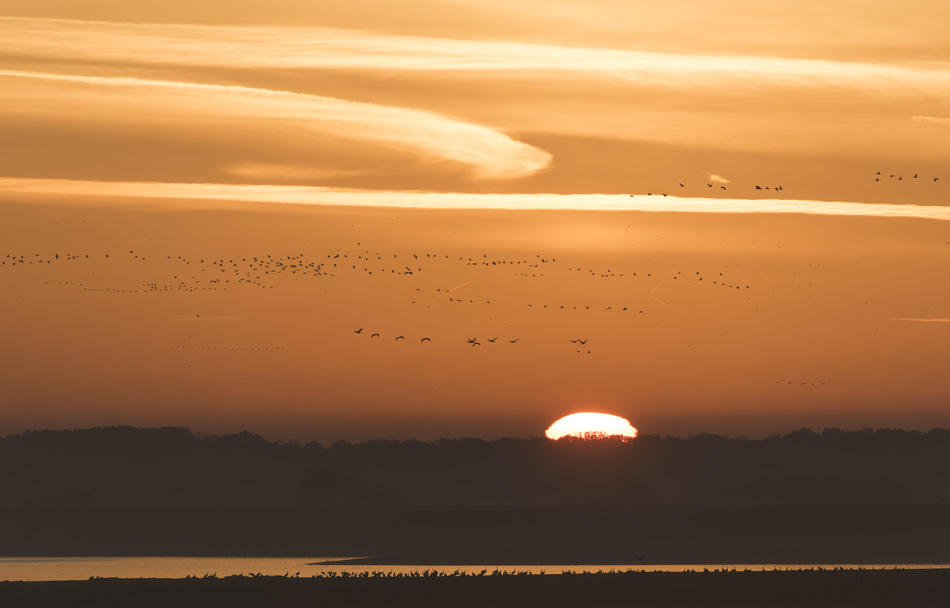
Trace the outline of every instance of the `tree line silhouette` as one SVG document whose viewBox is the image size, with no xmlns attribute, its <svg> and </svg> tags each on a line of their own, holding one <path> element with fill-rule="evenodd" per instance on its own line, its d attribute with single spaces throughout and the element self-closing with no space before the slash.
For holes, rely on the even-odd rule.
<svg viewBox="0 0 950 608">
<path fill-rule="evenodd" d="M 132 605 L 145 608 L 213 606 L 309 605 L 318 597 L 320 605 L 343 606 L 535 606 L 552 607 L 640 605 L 657 606 L 750 606 L 791 608 L 805 606 L 945 607 L 950 580 L 949 570 L 879 569 L 817 569 L 757 571 L 714 570 L 687 572 L 590 572 L 537 575 L 520 572 L 495 572 L 481 576 L 375 576 L 368 573 L 362 576 L 209 576 L 180 579 L 140 578 L 136 579 L 96 578 L 85 581 L 31 582 L 0 582 L 0 602 L 13 606 L 103 606 Z"/>
<path fill-rule="evenodd" d="M 250 432 L 221 435 L 196 434 L 185 428 L 108 427 L 61 431 L 29 431 L 0 438 L 0 507 L 17 508 L 331 506 L 380 507 L 406 505 L 693 505 L 942 503 L 950 496 L 950 430 L 936 429 L 926 432 L 887 429 L 850 431 L 831 428 L 820 432 L 804 429 L 763 439 L 729 438 L 705 433 L 684 438 L 648 435 L 626 441 L 616 438 L 552 441 L 544 438 L 483 440 L 470 438 L 423 441 L 375 440 L 358 443 L 341 441 L 328 445 L 267 440 Z"/>
</svg>

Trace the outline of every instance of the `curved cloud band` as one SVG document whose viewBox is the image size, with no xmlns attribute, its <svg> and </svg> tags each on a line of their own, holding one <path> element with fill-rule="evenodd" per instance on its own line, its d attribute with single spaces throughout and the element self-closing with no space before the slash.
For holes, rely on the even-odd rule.
<svg viewBox="0 0 950 608">
<path fill-rule="evenodd" d="M 178 116 L 246 119 L 290 125 L 294 131 L 304 134 L 328 135 L 402 148 L 427 157 L 450 160 L 472 166 L 479 177 L 507 178 L 523 176 L 545 169 L 552 158 L 547 152 L 515 140 L 488 127 L 469 123 L 432 112 L 372 104 L 313 95 L 255 88 L 121 77 L 82 76 L 5 70 L 0 70 L 0 113 L 28 112 L 38 99 L 57 102 L 60 115 L 73 110 L 74 104 L 85 104 L 90 113 L 98 113 L 102 119 L 114 119 L 115 115 L 134 110 L 137 117 L 147 113 L 149 121 L 177 112 Z M 41 81 L 52 88 L 13 87 L 9 81 Z"/>
<path fill-rule="evenodd" d="M 102 182 L 44 179 L 0 178 L 0 192 L 28 194 L 179 200 L 199 200 L 335 206 L 408 208 L 451 210 L 556 210 L 755 214 L 806 214 L 810 215 L 950 220 L 950 206 L 928 206 L 797 200 L 756 200 L 634 196 L 611 194 L 481 194 L 426 192 L 387 192 L 300 186 L 166 183 L 142 182 Z"/>
</svg>

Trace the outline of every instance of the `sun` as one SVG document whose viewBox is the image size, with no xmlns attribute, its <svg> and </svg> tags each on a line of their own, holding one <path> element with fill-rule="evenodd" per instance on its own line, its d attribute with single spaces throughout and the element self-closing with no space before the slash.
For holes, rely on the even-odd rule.
<svg viewBox="0 0 950 608">
<path fill-rule="evenodd" d="M 563 417 L 552 424 L 545 432 L 546 437 L 556 440 L 564 437 L 595 438 L 613 436 L 621 436 L 629 438 L 635 438 L 639 432 L 627 420 L 621 417 L 604 413 L 580 412 Z"/>
</svg>

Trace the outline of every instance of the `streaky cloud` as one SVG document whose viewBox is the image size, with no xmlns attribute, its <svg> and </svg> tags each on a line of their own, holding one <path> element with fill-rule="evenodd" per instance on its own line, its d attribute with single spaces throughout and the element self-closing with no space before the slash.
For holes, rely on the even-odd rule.
<svg viewBox="0 0 950 608">
<path fill-rule="evenodd" d="M 532 174 L 548 167 L 552 157 L 546 151 L 515 140 L 497 130 L 428 111 L 381 105 L 285 91 L 237 86 L 122 77 L 89 76 L 6 70 L 0 70 L 0 109 L 0 113 L 31 111 L 37 100 L 56 101 L 58 117 L 69 113 L 73 104 L 84 104 L 105 119 L 113 118 L 107 107 L 114 106 L 134 119 L 160 121 L 174 111 L 194 122 L 196 115 L 218 120 L 223 117 L 252 119 L 285 126 L 291 124 L 298 138 L 305 134 L 327 135 L 405 149 L 427 158 L 451 160 L 470 166 L 480 178 L 514 178 Z M 39 90 L 35 87 L 13 87 L 3 81 L 39 81 L 53 86 L 52 90 Z M 84 112 L 79 118 L 89 118 Z"/>
<path fill-rule="evenodd" d="M 276 178 L 316 180 L 321 179 L 331 179 L 364 175 L 370 172 L 366 170 L 351 170 L 316 168 L 305 166 L 274 163 L 242 162 L 227 167 L 226 172 L 234 176 L 258 179 L 272 179 Z"/>
<path fill-rule="evenodd" d="M 919 122 L 935 124 L 950 125 L 950 117 L 942 117 L 922 115 L 916 115 L 911 117 L 914 122 Z"/>
<path fill-rule="evenodd" d="M 525 77 L 541 77 L 556 72 L 627 81 L 640 81 L 670 87 L 721 86 L 724 81 L 752 81 L 789 86 L 842 86 L 875 90 L 910 87 L 945 92 L 950 84 L 950 71 L 933 62 L 910 65 L 743 55 L 712 55 L 485 40 L 466 40 L 393 35 L 334 28 L 277 26 L 220 26 L 168 24 L 141 24 L 38 18 L 0 17 L 0 54 L 36 59 L 156 65 L 297 69 L 352 69 L 482 73 L 517 71 Z"/>
<path fill-rule="evenodd" d="M 0 177 L 0 192 L 14 194 L 121 198 L 124 205 L 128 199 L 159 199 L 183 201 L 218 201 L 328 206 L 402 208 L 445 210 L 540 210 L 629 211 L 675 213 L 765 214 L 798 214 L 832 216 L 950 220 L 950 206 L 934 206 L 778 199 L 723 199 L 641 196 L 614 194 L 477 194 L 444 192 L 376 191 L 305 186 L 138 182 L 114 182 Z"/>
<path fill-rule="evenodd" d="M 892 318 L 891 321 L 911 322 L 930 323 L 950 323 L 950 318 Z"/>
</svg>

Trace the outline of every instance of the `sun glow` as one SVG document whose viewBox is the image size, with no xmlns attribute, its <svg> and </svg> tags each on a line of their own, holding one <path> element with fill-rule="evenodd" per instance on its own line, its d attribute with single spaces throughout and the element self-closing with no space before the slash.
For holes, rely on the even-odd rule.
<svg viewBox="0 0 950 608">
<path fill-rule="evenodd" d="M 639 432 L 627 420 L 621 417 L 604 413 L 582 412 L 566 416 L 553 423 L 545 432 L 546 437 L 557 440 L 566 437 L 591 438 L 613 436 L 621 436 L 631 438 L 635 438 Z"/>
</svg>

